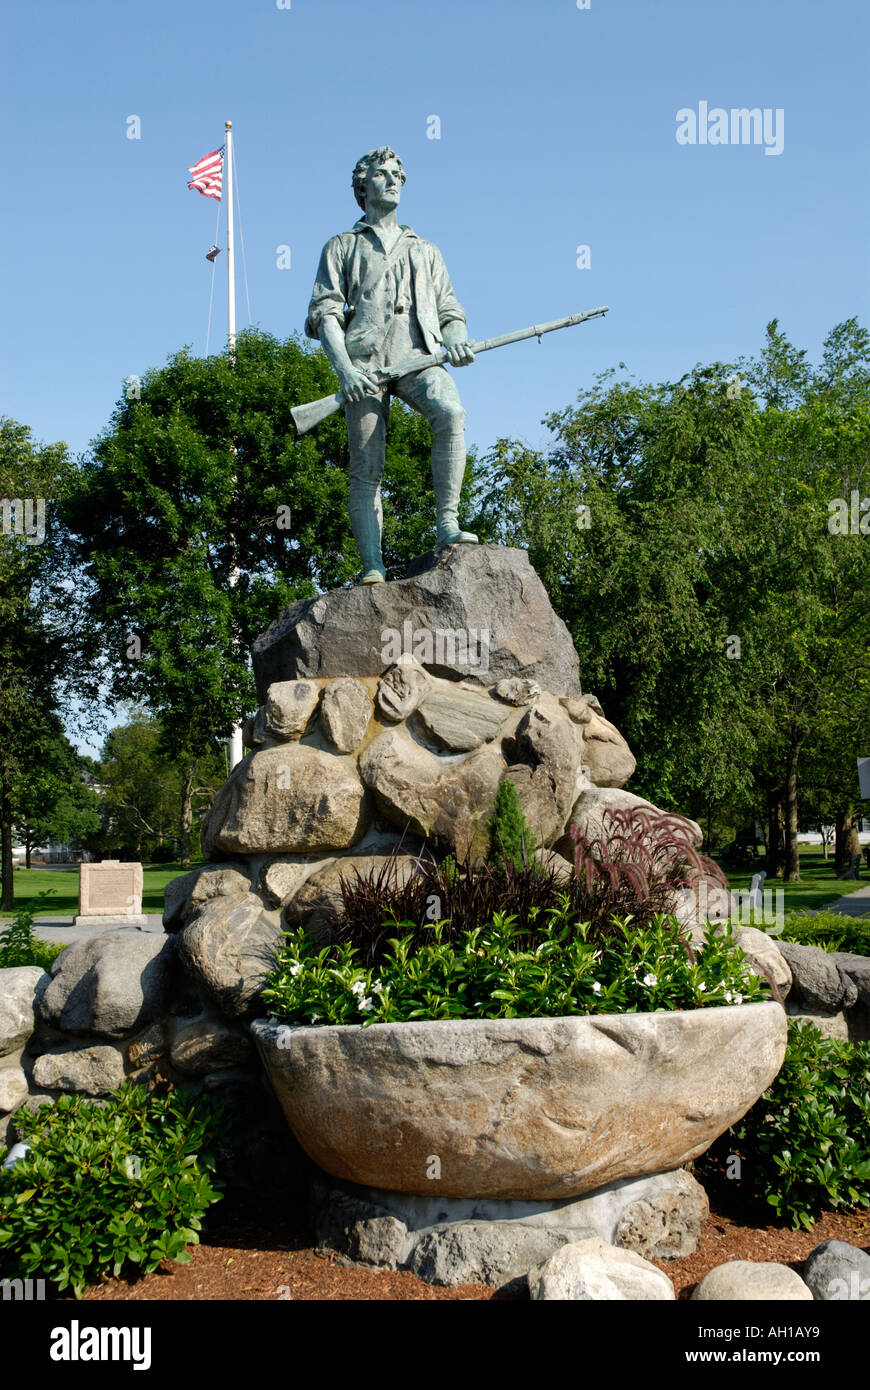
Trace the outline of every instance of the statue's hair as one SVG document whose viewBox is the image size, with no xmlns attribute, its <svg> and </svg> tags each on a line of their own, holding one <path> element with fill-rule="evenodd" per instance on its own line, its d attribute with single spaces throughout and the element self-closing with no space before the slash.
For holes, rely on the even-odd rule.
<svg viewBox="0 0 870 1390">
<path fill-rule="evenodd" d="M 381 163 L 387 159 L 394 159 L 398 163 L 403 183 L 406 179 L 400 158 L 390 146 L 381 146 L 366 153 L 358 160 L 354 168 L 352 178 L 352 184 L 354 195 L 359 206 L 365 211 L 365 185 L 368 172 L 373 165 Z"/>
</svg>

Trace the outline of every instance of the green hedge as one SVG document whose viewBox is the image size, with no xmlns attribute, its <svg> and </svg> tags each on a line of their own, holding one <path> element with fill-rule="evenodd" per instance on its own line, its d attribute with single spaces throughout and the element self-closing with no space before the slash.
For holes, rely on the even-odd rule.
<svg viewBox="0 0 870 1390">
<path fill-rule="evenodd" d="M 794 913 L 786 917 L 783 931 L 778 939 L 800 944 L 813 945 L 829 951 L 840 951 L 866 955 L 870 955 L 870 918 L 853 918 L 829 911 L 812 914 Z"/>
<path fill-rule="evenodd" d="M 770 1205 L 780 1219 L 795 1228 L 811 1228 L 824 1209 L 870 1206 L 870 1044 L 829 1039 L 805 1020 L 790 1022 L 785 1061 L 775 1081 L 744 1117 L 697 1165 L 698 1176 L 712 1175 L 729 1150 L 738 1154 L 742 1163 L 740 1192 Z"/>
<path fill-rule="evenodd" d="M 126 1086 L 99 1104 L 80 1096 L 61 1096 L 54 1104 L 16 1111 L 15 1128 L 31 1149 L 12 1169 L 0 1172 L 0 1278 L 41 1278 L 53 1282 L 60 1291 L 70 1287 L 77 1297 L 106 1270 L 117 1276 L 129 1263 L 151 1272 L 165 1259 L 188 1263 L 187 1244 L 198 1242 L 204 1212 L 219 1198 L 215 1153 L 226 1137 L 226 1109 L 211 1097 L 192 1098 L 179 1091 L 158 1097 L 142 1087 Z"/>
</svg>

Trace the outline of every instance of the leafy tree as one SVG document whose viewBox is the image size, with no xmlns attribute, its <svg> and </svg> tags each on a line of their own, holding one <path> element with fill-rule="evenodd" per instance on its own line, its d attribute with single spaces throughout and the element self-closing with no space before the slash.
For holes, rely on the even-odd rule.
<svg viewBox="0 0 870 1390">
<path fill-rule="evenodd" d="M 745 366 L 750 387 L 759 393 L 761 407 L 756 414 L 757 461 L 746 483 L 747 544 L 745 565 L 733 576 L 732 601 L 741 605 L 755 658 L 749 672 L 758 691 L 757 708 L 765 732 L 766 767 L 761 778 L 777 765 L 785 828 L 785 874 L 790 879 L 800 878 L 797 836 L 800 820 L 799 788 L 801 760 L 838 766 L 849 749 L 853 768 L 862 729 L 870 716 L 870 547 L 861 532 L 842 535 L 829 526 L 833 499 L 870 495 L 870 335 L 851 319 L 827 335 L 821 366 L 814 372 L 771 322 L 760 359 Z M 850 805 L 857 797 L 857 780 L 853 771 Z"/>
<path fill-rule="evenodd" d="M 99 827 L 98 796 L 90 782 L 93 764 L 91 759 L 81 757 L 70 744 L 58 720 L 47 720 L 45 740 L 31 747 L 29 765 L 16 798 L 15 828 L 25 847 L 26 867 L 30 868 L 32 847 L 50 841 L 71 844 L 78 847 Z"/>
<path fill-rule="evenodd" d="M 188 767 L 186 761 L 174 760 L 161 751 L 164 742 L 158 722 L 143 711 L 134 711 L 128 722 L 111 730 L 107 736 L 95 773 L 100 795 L 99 831 L 91 838 L 90 847 L 100 854 L 139 859 L 146 858 L 177 842 L 179 804 Z M 213 752 L 194 760 L 191 789 L 192 826 L 197 827 L 226 775 L 226 767 L 220 752 Z"/>
<path fill-rule="evenodd" d="M 40 749 L 55 747 L 60 734 L 59 714 L 75 696 L 86 703 L 95 698 L 101 676 L 91 629 L 70 572 L 68 541 L 62 523 L 62 508 L 75 472 L 64 444 L 35 446 L 28 427 L 0 416 L 0 497 L 4 500 L 0 546 L 0 762 L 0 871 L 2 875 L 1 909 L 13 910 L 12 825 L 33 806 Z"/>
</svg>

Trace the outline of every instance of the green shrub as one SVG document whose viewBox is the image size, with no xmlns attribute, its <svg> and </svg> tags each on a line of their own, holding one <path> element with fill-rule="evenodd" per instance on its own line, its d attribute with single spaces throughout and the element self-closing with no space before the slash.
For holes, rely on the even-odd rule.
<svg viewBox="0 0 870 1390">
<path fill-rule="evenodd" d="M 488 824 L 490 839 L 490 862 L 497 865 L 508 864 L 519 871 L 532 861 L 537 842 L 524 816 L 516 788 L 509 778 L 503 778 L 499 784 L 495 798 L 493 814 Z"/>
<path fill-rule="evenodd" d="M 375 966 L 364 962 L 353 944 L 334 944 L 318 950 L 303 930 L 287 934 L 262 997 L 274 1016 L 287 1023 L 332 1025 L 435 1019 L 544 1017 L 685 1009 L 766 999 L 766 984 L 747 965 L 743 951 L 732 946 L 730 931 L 718 935 L 709 927 L 705 942 L 693 950 L 681 935 L 677 920 L 660 915 L 649 927 L 629 930 L 627 923 L 616 923 L 612 934 L 598 941 L 591 937 L 588 925 L 574 920 L 566 897 L 560 906 L 536 919 L 534 933 L 500 912 L 488 924 L 461 932 L 458 939 L 445 940 L 441 923 L 431 926 L 427 945 L 407 931 L 408 923 L 393 923 L 393 931 Z"/>
<path fill-rule="evenodd" d="M 789 914 L 785 919 L 784 928 L 779 940 L 817 946 L 828 951 L 840 951 L 866 955 L 870 955 L 870 918 L 853 918 L 834 912 L 829 911 L 812 914 L 797 913 Z"/>
<path fill-rule="evenodd" d="M 870 1044 L 828 1039 L 808 1022 L 791 1022 L 785 1061 L 775 1081 L 732 1132 L 744 1158 L 752 1194 L 765 1200 L 783 1221 L 810 1229 L 823 1208 L 870 1206 Z"/>
<path fill-rule="evenodd" d="M 129 1262 L 148 1273 L 166 1259 L 187 1263 L 191 1257 L 184 1246 L 198 1242 L 202 1215 L 218 1198 L 214 1150 L 224 1140 L 226 1109 L 211 1097 L 192 1098 L 178 1091 L 157 1097 L 142 1087 L 126 1086 L 100 1105 L 79 1096 L 61 1096 L 55 1104 L 16 1112 L 15 1128 L 32 1149 L 9 1170 L 0 1173 L 0 1278 L 40 1277 L 55 1283 L 60 1290 L 71 1288 L 76 1297 L 106 1270 L 118 1275 Z"/>
<path fill-rule="evenodd" d="M 0 935 L 0 968 L 36 965 L 48 972 L 53 961 L 65 947 L 61 945 L 42 941 L 36 938 L 33 926 L 35 915 L 54 894 L 54 890 L 46 890 L 24 904 L 13 915 L 11 923 Z"/>
</svg>

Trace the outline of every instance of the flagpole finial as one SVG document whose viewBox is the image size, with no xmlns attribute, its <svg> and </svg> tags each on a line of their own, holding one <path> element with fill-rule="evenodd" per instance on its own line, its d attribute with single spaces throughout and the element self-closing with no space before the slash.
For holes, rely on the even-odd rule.
<svg viewBox="0 0 870 1390">
<path fill-rule="evenodd" d="M 232 126 L 232 121 L 230 120 L 226 120 L 225 123 L 225 129 L 229 130 Z"/>
</svg>

